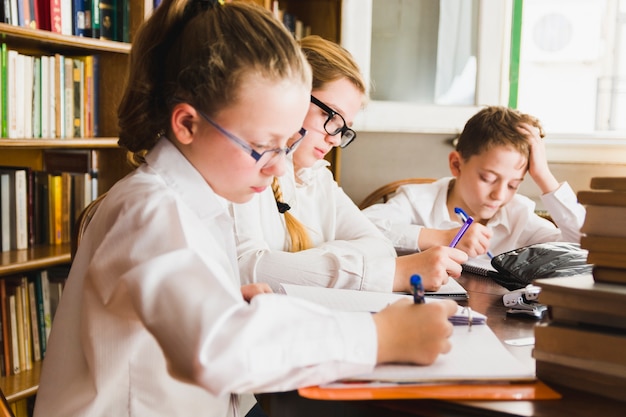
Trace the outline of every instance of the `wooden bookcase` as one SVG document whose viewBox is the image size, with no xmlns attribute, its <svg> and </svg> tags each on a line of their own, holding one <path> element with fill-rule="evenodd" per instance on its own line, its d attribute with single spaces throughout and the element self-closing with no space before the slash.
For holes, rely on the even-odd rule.
<svg viewBox="0 0 626 417">
<path fill-rule="evenodd" d="M 6 43 L 8 49 L 16 50 L 22 54 L 35 56 L 61 54 L 67 56 L 97 55 L 99 59 L 98 99 L 99 113 L 99 136 L 69 139 L 45 138 L 20 138 L 16 139 L 0 138 L 0 165 L 15 166 L 27 166 L 34 170 L 43 170 L 43 151 L 50 149 L 70 150 L 79 149 L 88 149 L 96 151 L 98 162 L 98 188 L 100 194 L 106 191 L 119 179 L 132 169 L 126 162 L 126 153 L 117 146 L 117 106 L 123 92 L 125 75 L 129 60 L 130 44 L 90 38 L 71 36 L 0 23 L 1 42 Z M 23 250 L 4 251 L 0 253 L 0 279 L 18 274 L 23 274 L 60 265 L 69 264 L 71 260 L 71 244 L 67 243 L 59 245 L 39 245 Z M 31 397 L 37 393 L 41 362 L 34 362 L 33 369 L 0 378 L 0 387 L 9 403 Z M 151 9 L 151 0 L 130 0 L 130 39 Z"/>
<path fill-rule="evenodd" d="M 0 42 L 6 43 L 7 47 L 23 54 L 36 56 L 60 53 L 67 56 L 99 55 L 99 136 L 73 139 L 39 138 L 0 138 L 0 165 L 15 166 L 27 166 L 34 170 L 43 170 L 43 152 L 48 149 L 85 149 L 96 150 L 98 157 L 98 186 L 100 194 L 106 191 L 119 179 L 132 170 L 126 161 L 126 154 L 117 146 L 117 105 L 122 96 L 131 45 L 126 43 L 65 35 L 0 23 Z M 0 279 L 18 274 L 26 273 L 71 263 L 71 244 L 57 245 L 40 245 L 24 250 L 5 251 L 0 253 Z M 280 0 L 280 7 L 296 15 L 311 27 L 311 32 L 338 42 L 339 38 L 341 0 Z M 32 370 L 23 371 L 18 374 L 0 377 L 0 386 L 9 403 L 34 396 L 38 388 L 41 362 L 35 362 Z M 152 10 L 152 0 L 130 0 L 130 39 L 132 40 L 138 27 Z M 271 10 L 272 2 L 266 0 L 253 0 Z"/>
</svg>

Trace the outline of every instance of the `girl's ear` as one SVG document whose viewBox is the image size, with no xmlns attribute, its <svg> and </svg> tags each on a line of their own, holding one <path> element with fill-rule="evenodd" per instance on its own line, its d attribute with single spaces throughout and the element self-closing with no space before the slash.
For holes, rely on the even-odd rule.
<svg viewBox="0 0 626 417">
<path fill-rule="evenodd" d="M 449 166 L 451 174 L 455 177 L 456 177 L 460 174 L 462 158 L 458 151 L 452 151 L 449 155 Z"/>
<path fill-rule="evenodd" d="M 186 103 L 181 103 L 176 105 L 172 111 L 171 120 L 172 130 L 176 140 L 182 144 L 188 145 L 193 141 L 194 135 L 198 130 L 198 126 L 199 116 L 194 107 Z"/>
</svg>

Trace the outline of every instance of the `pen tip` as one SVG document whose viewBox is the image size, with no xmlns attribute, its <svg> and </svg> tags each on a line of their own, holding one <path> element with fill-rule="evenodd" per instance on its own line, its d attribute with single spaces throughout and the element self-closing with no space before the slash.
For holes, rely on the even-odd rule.
<svg viewBox="0 0 626 417">
<path fill-rule="evenodd" d="M 419 283 L 421 283 L 421 276 L 417 274 L 413 274 L 410 279 L 411 285 L 416 285 Z"/>
</svg>

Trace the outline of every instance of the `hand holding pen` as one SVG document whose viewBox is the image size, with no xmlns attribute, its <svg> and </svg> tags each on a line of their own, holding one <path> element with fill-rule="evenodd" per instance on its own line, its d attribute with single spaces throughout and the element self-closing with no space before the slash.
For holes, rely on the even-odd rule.
<svg viewBox="0 0 626 417">
<path fill-rule="evenodd" d="M 473 218 L 466 213 L 462 208 L 456 207 L 454 210 L 456 214 L 460 216 L 461 220 L 465 223 L 463 225 L 453 240 L 450 245 L 451 247 L 455 247 L 458 242 L 465 233 L 469 227 L 469 225 L 473 222 Z M 494 258 L 490 251 L 485 252 L 490 258 Z"/>
</svg>

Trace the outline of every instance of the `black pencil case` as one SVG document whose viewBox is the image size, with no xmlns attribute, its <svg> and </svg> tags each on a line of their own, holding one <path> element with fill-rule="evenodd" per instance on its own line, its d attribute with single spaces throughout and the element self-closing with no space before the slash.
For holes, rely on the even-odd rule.
<svg viewBox="0 0 626 417">
<path fill-rule="evenodd" d="M 498 272 L 488 275 L 501 285 L 510 290 L 515 290 L 525 287 L 535 279 L 569 276 L 591 273 L 593 266 L 587 263 L 587 250 L 581 248 L 579 244 L 564 242 L 549 242 L 531 245 L 505 252 L 492 258 L 491 264 Z"/>
</svg>

